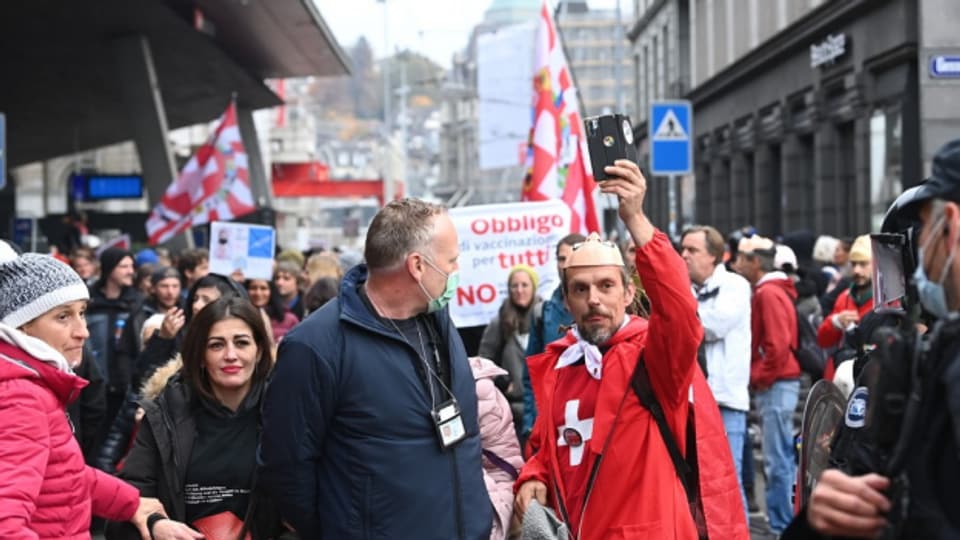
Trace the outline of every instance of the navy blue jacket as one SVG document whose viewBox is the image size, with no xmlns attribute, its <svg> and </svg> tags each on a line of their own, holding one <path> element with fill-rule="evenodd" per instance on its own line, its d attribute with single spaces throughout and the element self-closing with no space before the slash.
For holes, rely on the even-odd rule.
<svg viewBox="0 0 960 540">
<path fill-rule="evenodd" d="M 442 450 L 432 418 L 429 393 L 414 364 L 421 359 L 399 334 L 369 311 L 357 289 L 367 278 L 366 265 L 355 266 L 344 278 L 339 297 L 311 315 L 283 338 L 265 399 L 260 454 L 260 481 L 287 520 L 303 538 L 318 539 L 382 538 L 386 539 L 487 540 L 493 520 L 492 505 L 483 480 L 476 389 L 464 347 L 446 309 L 431 316 L 450 355 L 452 390 L 459 403 L 467 437 L 451 449 Z"/>
</svg>

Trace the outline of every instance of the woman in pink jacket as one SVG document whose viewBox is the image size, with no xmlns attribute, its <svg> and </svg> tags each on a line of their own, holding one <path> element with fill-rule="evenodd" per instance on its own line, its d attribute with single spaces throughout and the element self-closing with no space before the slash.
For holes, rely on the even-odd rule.
<svg viewBox="0 0 960 540">
<path fill-rule="evenodd" d="M 510 404 L 506 398 L 495 386 L 493 380 L 499 376 L 507 375 L 507 371 L 497 366 L 490 360 L 479 357 L 472 357 L 469 362 L 476 382 L 478 401 L 478 415 L 483 453 L 484 480 L 495 511 L 491 540 L 503 540 L 510 534 L 513 505 L 513 485 L 524 463 L 519 443 L 515 432 Z"/>
<path fill-rule="evenodd" d="M 34 254 L 19 256 L 0 239 L 0 539 L 90 539 L 91 515 L 134 522 L 147 540 L 146 515 L 164 510 L 156 499 L 141 499 L 135 488 L 107 474 L 85 465 L 81 450 L 73 435 L 66 409 L 88 382 L 72 374 L 71 366 L 80 363 L 84 341 L 88 336 L 84 315 L 89 294 L 81 278 L 68 266 L 50 257 Z"/>
</svg>

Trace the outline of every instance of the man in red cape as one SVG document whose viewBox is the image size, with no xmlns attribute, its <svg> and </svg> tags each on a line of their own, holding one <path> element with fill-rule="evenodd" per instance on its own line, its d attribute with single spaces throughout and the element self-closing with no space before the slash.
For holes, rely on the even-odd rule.
<svg viewBox="0 0 960 540">
<path fill-rule="evenodd" d="M 558 512 L 576 539 L 698 538 L 698 532 L 684 489 L 656 421 L 639 400 L 630 383 L 642 357 L 652 389 L 679 449 L 687 448 L 687 420 L 694 420 L 699 469 L 699 489 L 708 536 L 713 539 L 749 539 L 748 531 L 733 462 L 717 405 L 695 360 L 702 333 L 686 267 L 666 236 L 654 228 L 642 210 L 647 182 L 637 166 L 628 160 L 619 160 L 604 170 L 615 178 L 601 183 L 601 191 L 619 196 L 619 214 L 636 245 L 636 268 L 653 307 L 649 321 L 625 313 L 636 291 L 617 247 L 594 236 L 575 248 L 562 277 L 565 299 L 577 325 L 563 338 L 549 345 L 544 353 L 527 359 L 539 415 L 531 438 L 538 451 L 523 468 L 517 483 L 517 512 L 522 516 L 533 498 Z"/>
</svg>

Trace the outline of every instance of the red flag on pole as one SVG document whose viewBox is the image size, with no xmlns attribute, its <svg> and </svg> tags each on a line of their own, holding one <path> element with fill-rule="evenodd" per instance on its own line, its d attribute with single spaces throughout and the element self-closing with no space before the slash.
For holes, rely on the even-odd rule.
<svg viewBox="0 0 960 540">
<path fill-rule="evenodd" d="M 533 121 L 527 153 L 527 172 L 523 187 L 522 200 L 533 201 L 561 199 L 572 209 L 571 232 L 589 233 L 600 230 L 593 197 L 596 184 L 588 167 L 589 161 L 582 119 L 579 109 L 576 91 L 551 13 L 545 0 L 542 7 L 538 26 L 535 64 Z"/>
<path fill-rule="evenodd" d="M 218 126 L 207 142 L 202 145 L 184 167 L 175 182 L 168 188 L 160 201 L 152 210 L 145 225 L 151 246 L 161 243 L 193 226 L 215 221 L 226 221 L 253 212 L 255 207 L 250 187 L 247 155 L 243 146 L 237 122 L 235 103 L 231 103 L 221 118 Z"/>
</svg>

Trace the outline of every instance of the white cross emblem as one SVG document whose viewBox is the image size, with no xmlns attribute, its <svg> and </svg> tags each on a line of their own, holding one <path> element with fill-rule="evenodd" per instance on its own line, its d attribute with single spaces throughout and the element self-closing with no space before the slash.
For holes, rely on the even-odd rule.
<svg viewBox="0 0 960 540">
<path fill-rule="evenodd" d="M 583 454 L 586 442 L 591 439 L 594 418 L 582 420 L 578 418 L 578 412 L 580 400 L 569 400 L 565 406 L 565 425 L 558 427 L 559 437 L 558 442 L 558 446 L 570 446 L 570 466 L 577 466 L 582 462 Z M 580 444 L 570 444 L 565 436 L 565 432 L 570 434 L 571 430 L 575 435 L 579 436 Z"/>
</svg>

